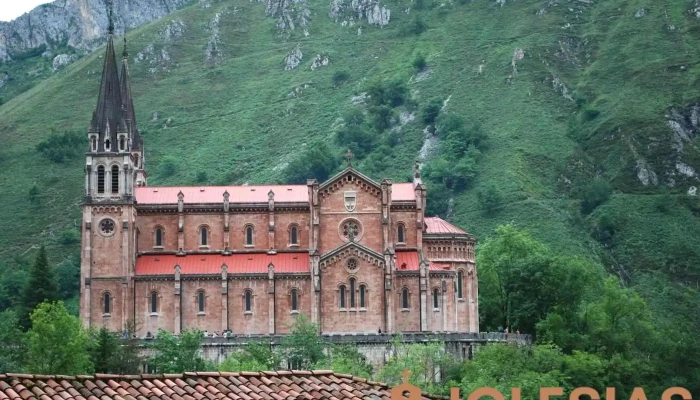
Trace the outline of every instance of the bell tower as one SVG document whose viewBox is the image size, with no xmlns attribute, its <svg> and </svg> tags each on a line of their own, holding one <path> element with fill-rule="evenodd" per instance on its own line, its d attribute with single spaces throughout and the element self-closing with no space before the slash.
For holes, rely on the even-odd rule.
<svg viewBox="0 0 700 400">
<path fill-rule="evenodd" d="M 119 74 L 113 41 L 114 29 L 110 6 L 108 33 L 103 69 L 97 104 L 87 134 L 88 143 L 85 168 L 85 199 L 83 207 L 80 314 L 85 326 L 106 327 L 113 331 L 120 331 L 125 328 L 127 320 L 133 319 L 132 294 L 136 246 L 134 192 L 136 186 L 146 186 L 146 175 L 144 171 L 143 146 L 136 123 L 130 84 L 125 41 L 121 80 Z"/>
</svg>

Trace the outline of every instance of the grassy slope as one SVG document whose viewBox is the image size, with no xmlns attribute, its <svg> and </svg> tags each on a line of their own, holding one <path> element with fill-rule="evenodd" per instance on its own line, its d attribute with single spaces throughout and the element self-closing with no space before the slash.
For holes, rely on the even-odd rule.
<svg viewBox="0 0 700 400">
<path fill-rule="evenodd" d="M 656 207 L 658 188 L 644 187 L 636 180 L 630 142 L 664 181 L 671 168 L 670 132 L 663 115 L 672 107 L 687 107 L 699 99 L 700 51 L 698 36 L 700 21 L 687 15 L 688 1 L 609 1 L 588 5 L 580 1 L 516 1 L 501 7 L 491 1 L 480 0 L 419 11 L 430 29 L 419 36 L 401 36 L 400 29 L 417 11 L 401 12 L 412 5 L 408 1 L 389 2 L 393 21 L 383 29 L 365 26 L 360 37 L 356 27 L 343 27 L 327 18 L 328 2 L 311 0 L 310 37 L 295 31 L 287 42 L 275 34 L 274 19 L 264 18 L 264 4 L 233 0 L 215 2 L 211 8 L 190 7 L 129 33 L 137 113 L 146 144 L 150 184 L 193 184 L 198 171 L 206 171 L 211 183 L 267 182 L 281 179 L 279 166 L 291 160 L 304 145 L 314 140 L 332 139 L 332 126 L 352 105 L 350 100 L 371 79 L 405 79 L 419 105 L 436 98 L 449 100 L 446 110 L 482 124 L 490 139 L 474 187 L 455 198 L 454 221 L 484 239 L 496 225 L 513 221 L 563 253 L 602 258 L 628 271 L 655 269 L 673 244 L 683 242 L 690 248 L 700 247 L 700 224 L 695 216 L 675 199 L 670 212 L 660 213 Z M 0 263 L 13 264 L 13 258 L 39 243 L 48 243 L 56 260 L 78 250 L 76 246 L 60 246 L 54 238 L 62 229 L 79 224 L 82 189 L 82 159 L 61 165 L 51 164 L 33 149 L 53 129 L 83 132 L 89 121 L 99 83 L 102 53 L 98 51 L 0 107 L 0 189 Z M 560 185 L 563 175 L 577 187 L 583 185 L 598 173 L 613 183 L 618 192 L 590 218 L 577 218 L 577 204 Z M 422 144 L 424 127 L 418 119 L 402 127 L 402 139 L 384 176 L 404 181 Z M 604 212 L 624 217 L 625 224 L 607 251 L 590 238 L 591 221 Z M 147 65 L 133 63 L 133 56 L 151 42 L 166 49 L 174 60 L 169 72 L 149 73 Z M 488 183 L 495 183 L 505 194 L 506 206 L 494 216 L 485 217 L 476 205 L 476 192 Z M 207 27 L 215 12 L 224 12 L 221 19 L 222 62 L 214 68 L 204 64 L 204 50 L 210 34 Z M 159 31 L 172 18 L 185 22 L 185 36 L 164 44 Z M 428 79 L 415 83 L 411 63 L 417 53 L 426 54 L 432 71 Z M 305 57 L 294 71 L 283 71 L 282 59 L 298 43 Z M 176 174 L 166 178 L 159 176 L 158 164 L 167 156 L 179 161 Z M 561 78 L 581 105 L 568 100 L 552 89 L 551 77 Z M 326 51 L 332 65 L 310 71 L 312 56 Z M 335 89 L 330 81 L 334 72 L 343 70 L 350 73 L 349 83 Z M 518 62 L 518 75 L 513 75 L 511 61 L 515 48 L 525 49 L 525 58 Z M 29 205 L 28 192 L 35 183 L 41 190 L 41 204 Z M 697 169 L 697 151 L 689 144 L 682 158 Z M 298 98 L 287 97 L 293 87 L 310 83 Z M 598 117 L 587 121 L 582 115 L 582 107 L 599 111 Z M 634 18 L 635 10 L 644 7 L 650 11 L 644 18 Z M 677 179 L 677 190 L 684 192 L 691 183 Z M 162 126 L 167 118 L 173 118 L 167 129 Z M 152 112 L 158 112 L 159 120 L 151 121 Z M 548 13 L 535 15 L 544 6 Z"/>
</svg>

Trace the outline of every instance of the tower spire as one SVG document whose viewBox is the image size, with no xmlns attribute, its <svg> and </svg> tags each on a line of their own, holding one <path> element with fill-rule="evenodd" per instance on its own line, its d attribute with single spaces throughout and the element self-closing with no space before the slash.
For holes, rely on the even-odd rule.
<svg viewBox="0 0 700 400">
<path fill-rule="evenodd" d="M 90 132 L 98 133 L 98 142 L 97 151 L 104 151 L 108 152 L 117 150 L 117 132 L 126 133 L 127 126 L 124 120 L 122 109 L 121 87 L 119 79 L 119 73 L 115 55 L 115 51 L 113 41 L 113 34 L 114 30 L 112 14 L 112 0 L 107 0 L 107 9 L 109 21 L 107 43 L 105 52 L 103 70 L 97 104 L 90 126 Z"/>
<path fill-rule="evenodd" d="M 124 38 L 124 47 L 122 55 L 122 66 L 120 78 L 121 85 L 120 89 L 123 108 L 123 116 L 126 121 L 129 131 L 131 139 L 131 146 L 132 150 L 137 150 L 141 149 L 141 139 L 136 122 L 133 98 L 131 89 L 129 68 L 128 67 L 128 63 L 127 40 L 125 35 Z"/>
<path fill-rule="evenodd" d="M 106 0 L 107 4 L 108 22 L 108 32 L 109 36 L 114 34 L 113 13 L 113 5 L 112 0 Z"/>
</svg>

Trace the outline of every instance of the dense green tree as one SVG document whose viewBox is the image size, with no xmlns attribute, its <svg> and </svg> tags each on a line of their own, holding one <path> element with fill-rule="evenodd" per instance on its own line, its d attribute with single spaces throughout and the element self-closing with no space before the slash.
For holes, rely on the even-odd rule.
<svg viewBox="0 0 700 400">
<path fill-rule="evenodd" d="M 262 371 L 279 369 L 281 364 L 281 357 L 277 352 L 273 351 L 271 343 L 267 342 L 249 342 L 244 348 L 229 355 L 219 366 L 220 371 L 234 372 L 247 371 Z"/>
<path fill-rule="evenodd" d="M 497 228 L 494 234 L 483 242 L 476 253 L 480 272 L 480 312 L 483 324 L 487 328 L 493 330 L 507 327 L 514 331 L 518 329 L 524 332 L 533 333 L 538 322 L 547 317 L 548 313 L 556 311 L 569 315 L 575 311 L 591 285 L 600 277 L 599 267 L 585 260 L 576 258 L 557 258 L 546 246 L 534 239 L 526 232 L 518 229 L 512 225 L 505 225 Z"/>
<path fill-rule="evenodd" d="M 8 264 L 4 266 L 0 266 L 0 310 L 11 308 L 15 309 L 19 313 L 22 311 L 20 307 L 24 288 L 28 279 L 28 273 L 24 266 L 18 265 L 9 266 Z"/>
<path fill-rule="evenodd" d="M 26 370 L 31 373 L 38 374 L 64 374 L 68 375 L 83 374 L 91 372 L 93 368 L 88 351 L 89 347 L 89 338 L 87 332 L 83 330 L 80 320 L 68 313 L 62 302 L 51 303 L 45 302 L 39 305 L 31 315 L 31 328 L 26 335 Z"/>
<path fill-rule="evenodd" d="M 159 373 L 177 373 L 214 370 L 214 367 L 204 359 L 200 352 L 200 348 L 203 337 L 203 333 L 197 330 L 183 330 L 177 338 L 164 330 L 159 330 L 155 341 L 151 346 L 155 353 L 149 360 L 149 364 Z"/>
<path fill-rule="evenodd" d="M 118 336 L 114 332 L 110 332 L 104 325 L 101 329 L 90 332 L 90 337 L 91 341 L 90 352 L 91 360 L 94 366 L 95 373 L 113 373 L 115 369 L 115 361 L 117 353 L 120 351 L 120 345 Z"/>
<path fill-rule="evenodd" d="M 581 212 L 584 214 L 589 214 L 596 208 L 607 201 L 612 194 L 612 188 L 608 182 L 601 178 L 596 178 L 582 190 L 580 194 L 581 206 Z"/>
<path fill-rule="evenodd" d="M 24 352 L 23 333 L 19 326 L 19 320 L 15 312 L 11 310 L 5 310 L 0 315 L 0 373 L 16 372 L 20 372 L 22 369 L 25 351 Z"/>
<path fill-rule="evenodd" d="M 325 357 L 324 350 L 326 344 L 318 335 L 319 330 L 317 325 L 309 321 L 305 315 L 300 314 L 295 321 L 290 327 L 290 334 L 283 339 L 281 345 L 281 350 L 284 357 L 293 369 L 309 369 Z"/>
<path fill-rule="evenodd" d="M 52 302 L 58 300 L 58 291 L 53 269 L 49 265 L 45 248 L 41 246 L 35 261 L 30 270 L 29 278 L 23 290 L 21 308 L 22 306 L 22 314 L 20 317 L 20 323 L 27 330 L 30 326 L 30 313 L 41 303 L 45 301 Z"/>
<path fill-rule="evenodd" d="M 327 180 L 333 173 L 338 166 L 338 159 L 329 146 L 323 142 L 316 142 L 311 144 L 296 158 L 288 164 L 284 171 L 285 181 L 291 183 L 306 183 L 307 179 L 316 179 L 320 182 Z"/>
<path fill-rule="evenodd" d="M 75 296 L 79 293 L 80 281 L 80 267 L 79 262 L 74 261 L 80 257 L 69 257 L 64 260 L 55 267 L 55 273 L 58 290 L 58 297 L 64 300 Z"/>
<path fill-rule="evenodd" d="M 424 123 L 431 125 L 435 123 L 442 109 L 443 105 L 442 100 L 437 99 L 433 99 L 424 106 L 421 111 L 421 116 Z"/>
<path fill-rule="evenodd" d="M 359 352 L 356 346 L 348 345 L 329 346 L 326 356 L 315 364 L 313 368 L 316 369 L 331 370 L 337 373 L 349 374 L 355 376 L 367 379 L 371 379 L 373 372 L 373 368 L 367 361 L 365 356 Z"/>
<path fill-rule="evenodd" d="M 496 212 L 502 205 L 503 201 L 503 197 L 497 186 L 489 184 L 486 188 L 478 191 L 477 194 L 477 199 L 478 203 L 484 214 L 490 215 Z"/>
</svg>

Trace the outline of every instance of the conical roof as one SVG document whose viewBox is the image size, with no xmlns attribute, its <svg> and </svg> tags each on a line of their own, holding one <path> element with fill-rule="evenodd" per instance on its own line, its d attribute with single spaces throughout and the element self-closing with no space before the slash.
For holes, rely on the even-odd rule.
<svg viewBox="0 0 700 400">
<path fill-rule="evenodd" d="M 90 131 L 99 133 L 100 138 L 98 147 L 99 151 L 104 151 L 105 141 L 108 138 L 111 142 L 111 149 L 115 148 L 117 132 L 125 132 L 124 128 L 127 126 L 124 120 L 123 113 L 123 104 L 121 96 L 121 88 L 115 54 L 113 40 L 113 34 L 110 32 L 108 36 L 108 40 L 106 49 L 102 76 L 97 105 L 91 122 Z"/>
<path fill-rule="evenodd" d="M 124 38 L 124 48 L 122 60 L 122 67 L 120 79 L 121 85 L 121 96 L 124 113 L 123 115 L 129 129 L 129 132 L 132 139 L 132 144 L 131 148 L 135 150 L 140 148 L 141 144 L 141 140 L 136 121 L 133 99 L 131 88 L 128 64 L 128 54 L 126 50 L 126 38 Z"/>
</svg>

